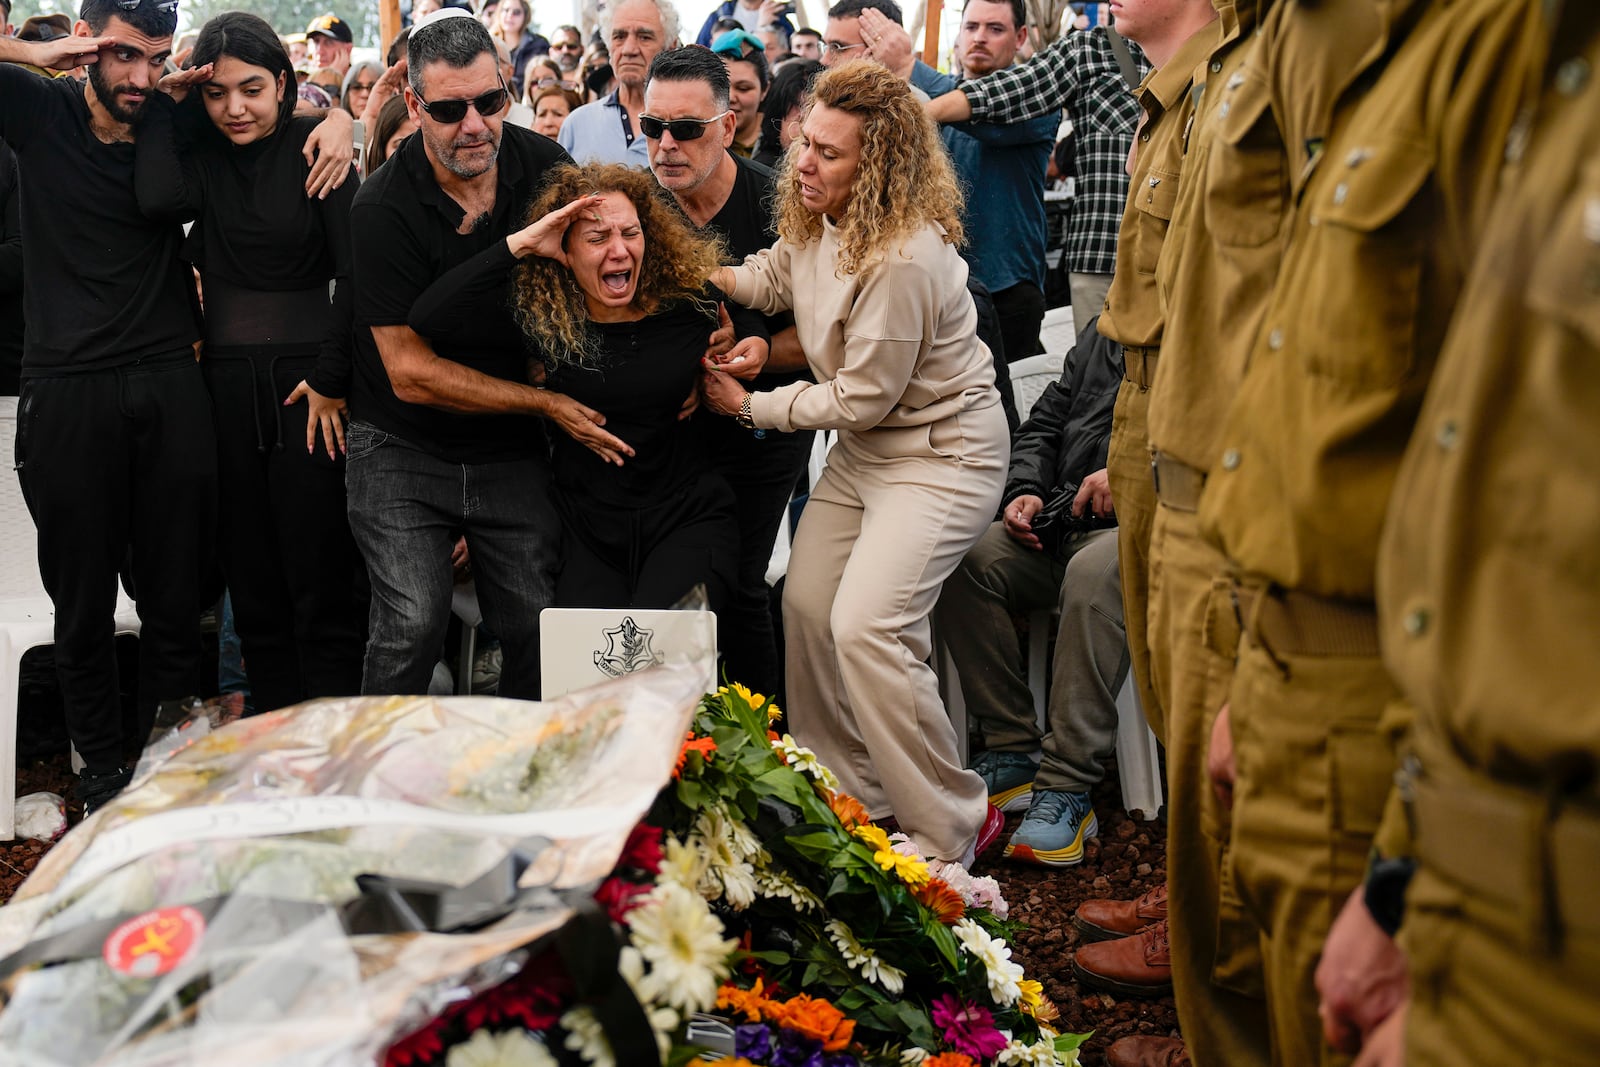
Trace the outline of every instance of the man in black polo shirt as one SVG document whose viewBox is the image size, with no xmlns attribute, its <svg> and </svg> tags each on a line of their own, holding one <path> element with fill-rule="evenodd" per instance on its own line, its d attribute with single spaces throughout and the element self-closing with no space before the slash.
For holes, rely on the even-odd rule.
<svg viewBox="0 0 1600 1067">
<path fill-rule="evenodd" d="M 642 128 L 648 142 L 652 172 L 694 225 L 723 236 L 733 263 L 776 242 L 772 208 L 774 175 L 770 169 L 730 153 L 737 121 L 729 109 L 730 81 L 727 66 L 715 54 L 697 47 L 662 52 L 651 64 L 645 91 Z M 710 453 L 737 495 L 741 538 L 738 587 L 720 631 L 729 676 L 764 693 L 774 693 L 779 686 L 780 666 L 770 614 L 765 572 L 789 499 L 810 456 L 813 431 L 787 433 L 768 431 L 758 439 L 731 419 L 703 410 L 695 416 L 710 439 Z M 756 386 L 768 390 L 804 377 L 807 367 L 790 316 L 786 313 L 768 320 L 772 353 Z M 705 132 L 681 139 L 656 122 L 691 121 L 680 133 Z"/>
<path fill-rule="evenodd" d="M 358 192 L 352 212 L 356 340 L 347 465 L 348 507 L 352 528 L 367 562 L 373 595 L 362 691 L 371 694 L 425 693 L 449 619 L 452 588 L 451 547 L 458 531 L 466 531 L 483 618 L 504 646 L 501 696 L 538 698 L 538 614 L 551 600 L 560 547 L 560 526 L 550 501 L 548 458 L 540 414 L 611 460 L 632 454 L 630 448 L 601 428 L 604 418 L 567 397 L 527 384 L 528 349 L 511 313 L 508 283 L 478 294 L 459 318 L 470 325 L 447 336 L 424 338 L 407 324 L 415 299 L 446 271 L 498 246 L 524 223 L 524 213 L 552 167 L 571 160 L 554 142 L 502 121 L 509 101 L 488 32 L 461 9 L 447 8 L 420 21 L 408 38 L 407 106 L 420 131 Z"/>
<path fill-rule="evenodd" d="M 140 692 L 146 730 L 156 702 L 180 699 L 198 690 L 200 589 L 214 541 L 215 453 L 209 399 L 196 362 L 192 280 L 175 255 L 182 234 L 176 220 L 145 219 L 134 197 L 134 125 L 161 76 L 176 22 L 176 4 L 147 0 L 130 8 L 113 0 L 85 0 L 73 35 L 48 42 L 0 41 L 0 135 L 18 156 L 23 252 L 27 275 L 26 325 L 15 459 L 25 497 L 37 526 L 40 573 L 55 607 L 55 651 L 69 735 L 86 765 L 77 788 L 88 809 L 101 805 L 127 783 L 112 624 L 119 568 L 130 555 L 141 615 Z M 45 78 L 13 64 L 66 69 L 88 62 L 89 82 Z"/>
</svg>

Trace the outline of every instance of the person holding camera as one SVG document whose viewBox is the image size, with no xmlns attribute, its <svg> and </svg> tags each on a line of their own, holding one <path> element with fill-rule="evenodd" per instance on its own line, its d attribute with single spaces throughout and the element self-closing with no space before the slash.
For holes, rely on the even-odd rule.
<svg viewBox="0 0 1600 1067">
<path fill-rule="evenodd" d="M 1118 568 L 1116 525 L 1106 470 L 1113 409 L 1123 370 L 1121 346 L 1100 335 L 1094 318 L 1080 334 L 1060 381 L 1049 385 L 1019 430 L 1012 450 L 1001 520 L 993 523 L 945 583 L 934 613 L 935 628 L 951 654 L 968 708 L 984 734 L 985 748 L 972 767 L 985 779 L 992 804 L 1004 811 L 1028 811 L 1004 850 L 1007 857 L 1057 868 L 1082 863 L 1084 841 L 1098 832 L 1089 792 L 1103 775 L 1101 761 L 1114 750 L 1118 721 L 1115 700 L 1129 669 Z M 1060 617 L 1045 733 L 1035 718 L 1020 639 L 1011 617 L 1058 605 Z"/>
</svg>

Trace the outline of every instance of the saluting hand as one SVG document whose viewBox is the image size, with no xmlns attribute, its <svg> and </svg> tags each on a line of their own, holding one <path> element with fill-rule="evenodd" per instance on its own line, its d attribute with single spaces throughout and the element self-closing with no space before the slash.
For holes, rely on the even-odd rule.
<svg viewBox="0 0 1600 1067">
<path fill-rule="evenodd" d="M 568 261 L 563 244 L 566 230 L 586 211 L 598 213 L 595 207 L 605 198 L 600 194 L 591 194 L 580 198 L 562 207 L 557 208 L 523 229 L 512 233 L 506 239 L 509 250 L 518 259 L 535 254 L 568 266 Z"/>
<path fill-rule="evenodd" d="M 116 39 L 111 37 L 83 37 L 70 35 L 46 42 L 30 42 L 28 63 L 44 68 L 65 71 L 84 65 L 98 62 L 100 51 L 117 46 Z"/>
<path fill-rule="evenodd" d="M 214 69 L 214 64 L 206 64 L 199 67 L 178 70 L 161 78 L 157 85 L 158 90 L 167 94 L 176 102 L 182 102 L 194 86 L 200 85 L 210 80 Z"/>
</svg>

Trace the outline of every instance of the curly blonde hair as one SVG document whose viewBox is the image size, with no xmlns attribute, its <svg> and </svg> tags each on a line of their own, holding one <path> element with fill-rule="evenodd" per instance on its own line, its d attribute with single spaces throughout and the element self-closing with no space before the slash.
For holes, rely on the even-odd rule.
<svg viewBox="0 0 1600 1067">
<path fill-rule="evenodd" d="M 689 299 L 709 309 L 714 306 L 705 294 L 706 279 L 724 260 L 721 240 L 697 233 L 685 218 L 661 198 L 651 172 L 622 165 L 593 163 L 584 166 L 564 165 L 554 170 L 542 193 L 531 206 L 526 219 L 530 223 L 577 198 L 595 193 L 620 193 L 632 202 L 640 220 L 645 246 L 632 307 L 649 316 L 670 303 Z M 548 367 L 563 363 L 590 364 L 595 354 L 596 339 L 591 328 L 585 296 L 571 270 L 554 260 L 530 255 L 519 268 L 515 276 L 514 305 L 516 317 L 525 334 L 542 349 Z"/>
<path fill-rule="evenodd" d="M 842 274 L 866 273 L 898 243 L 933 222 L 943 227 L 947 244 L 961 245 L 963 196 L 936 127 L 904 81 L 873 60 L 857 60 L 832 69 L 817 77 L 804 116 L 820 104 L 854 115 L 860 121 L 862 150 L 844 217 L 839 220 L 840 257 L 837 271 Z M 804 144 L 797 137 L 786 153 L 779 176 L 776 210 L 780 237 L 800 246 L 822 235 L 822 218 L 808 209 L 801 200 L 795 162 Z"/>
</svg>

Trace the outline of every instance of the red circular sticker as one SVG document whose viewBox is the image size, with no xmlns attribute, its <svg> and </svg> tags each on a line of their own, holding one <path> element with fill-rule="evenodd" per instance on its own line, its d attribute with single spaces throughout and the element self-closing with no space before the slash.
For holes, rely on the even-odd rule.
<svg viewBox="0 0 1600 1067">
<path fill-rule="evenodd" d="M 206 921 L 200 911 L 188 906 L 174 906 L 151 911 L 120 924 L 105 941 L 103 951 L 104 960 L 115 971 L 138 978 L 152 978 L 167 974 L 191 954 L 202 938 Z"/>
</svg>

